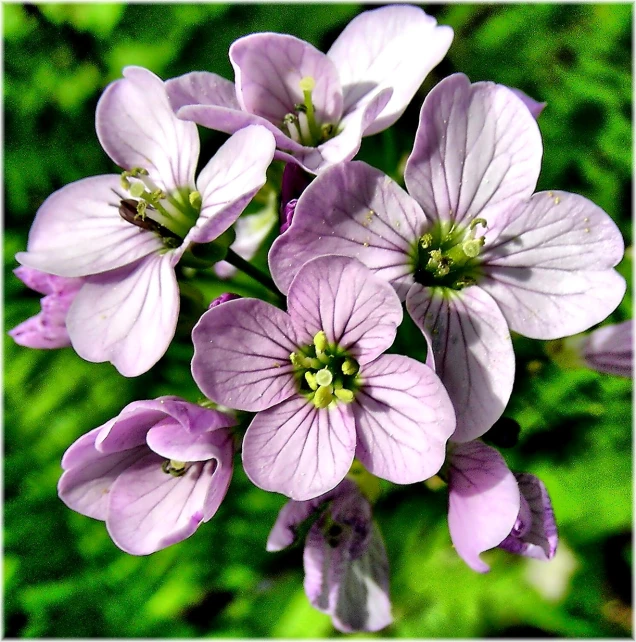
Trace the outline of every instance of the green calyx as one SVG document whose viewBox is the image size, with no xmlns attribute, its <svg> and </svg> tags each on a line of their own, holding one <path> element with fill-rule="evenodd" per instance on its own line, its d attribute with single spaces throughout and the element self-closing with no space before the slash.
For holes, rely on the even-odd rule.
<svg viewBox="0 0 636 642">
<path fill-rule="evenodd" d="M 476 284 L 481 273 L 479 256 L 485 244 L 485 236 L 477 236 L 478 226 L 486 227 L 486 220 L 475 217 L 467 228 L 459 228 L 452 224 L 438 224 L 420 237 L 412 253 L 415 266 L 414 277 L 417 282 L 428 287 L 445 287 L 457 290 Z"/>
<path fill-rule="evenodd" d="M 359 387 L 359 364 L 343 350 L 334 344 L 329 344 L 324 331 L 320 331 L 314 337 L 313 344 L 301 348 L 296 352 L 290 354 L 290 360 L 294 368 L 294 374 L 299 386 L 300 392 L 318 408 L 334 408 L 338 402 L 350 403 L 354 400 L 355 394 Z"/>
<path fill-rule="evenodd" d="M 337 126 L 331 123 L 319 124 L 316 118 L 315 110 L 312 99 L 312 93 L 315 88 L 315 81 L 313 77 L 308 76 L 302 78 L 299 83 L 303 96 L 303 102 L 294 105 L 294 112 L 287 113 L 283 119 L 281 126 L 282 131 L 295 141 L 305 146 L 316 147 L 338 134 Z"/>
<path fill-rule="evenodd" d="M 147 170 L 138 167 L 123 172 L 121 176 L 121 187 L 129 193 L 130 197 L 120 200 L 119 214 L 128 222 L 139 227 L 155 232 L 162 240 L 167 248 L 178 247 L 198 219 L 201 206 L 201 196 L 199 192 L 184 188 L 179 188 L 170 193 L 165 192 L 150 179 Z"/>
</svg>

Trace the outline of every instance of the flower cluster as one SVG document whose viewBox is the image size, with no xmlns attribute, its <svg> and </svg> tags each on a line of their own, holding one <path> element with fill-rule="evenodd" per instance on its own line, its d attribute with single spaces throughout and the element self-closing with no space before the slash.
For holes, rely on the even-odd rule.
<svg viewBox="0 0 636 642">
<path fill-rule="evenodd" d="M 415 6 L 395 5 L 362 12 L 345 29 L 326 54 L 290 34 L 256 33 L 239 38 L 228 51 L 236 83 L 204 70 L 164 81 L 148 70 L 132 66 L 105 89 L 96 109 L 96 132 L 104 150 L 121 172 L 78 180 L 49 196 L 37 213 L 16 274 L 28 286 L 44 294 L 41 313 L 10 331 L 16 342 L 36 349 L 70 346 L 86 361 L 112 363 L 124 377 L 148 372 L 165 355 L 180 322 L 180 298 L 196 287 L 198 273 L 224 279 L 240 269 L 270 290 L 267 301 L 228 293 L 202 307 L 193 331 L 192 377 L 205 398 L 196 403 L 170 396 L 130 403 L 117 417 L 79 438 L 64 454 L 58 495 L 74 511 L 104 521 L 114 543 L 129 554 L 146 555 L 189 537 L 216 513 L 230 485 L 234 453 L 240 451 L 245 473 L 258 488 L 288 496 L 266 545 L 273 552 L 297 540 L 301 523 L 311 520 L 304 548 L 305 590 L 313 606 L 330 615 L 339 631 L 379 630 L 392 622 L 387 554 L 372 510 L 379 493 L 367 493 L 351 470 L 361 468 L 368 479 L 383 479 L 383 493 L 393 484 L 414 484 L 438 475 L 448 486 L 448 527 L 456 552 L 476 572 L 490 569 L 479 555 L 495 547 L 547 561 L 555 555 L 558 537 L 553 510 L 545 485 L 531 473 L 513 474 L 500 453 L 481 439 L 503 415 L 513 390 L 515 363 L 511 331 L 535 339 L 559 341 L 551 352 L 577 351 L 579 365 L 631 377 L 631 323 L 579 335 L 610 315 L 623 298 L 626 283 L 614 268 L 623 257 L 624 243 L 610 216 L 584 197 L 556 190 L 534 193 L 541 167 L 542 141 L 536 120 L 544 107 L 518 90 L 453 74 L 437 84 L 425 98 L 404 174 L 405 189 L 378 169 L 354 159 L 363 138 L 387 129 L 400 117 L 424 80 L 450 48 L 453 33 Z M 268 252 L 271 279 L 249 261 L 267 235 L 270 223 L 253 226 L 241 214 L 264 186 L 280 216 L 280 232 Z M 426 363 L 392 349 L 404 317 L 402 303 L 421 333 Z M 195 178 L 199 152 L 197 124 L 231 135 Z M 272 163 L 286 163 L 277 181 L 266 173 Z"/>
</svg>

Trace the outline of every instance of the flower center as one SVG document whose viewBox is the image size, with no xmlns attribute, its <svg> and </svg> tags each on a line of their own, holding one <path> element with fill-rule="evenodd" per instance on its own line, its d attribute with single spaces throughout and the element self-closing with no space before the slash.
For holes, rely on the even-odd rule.
<svg viewBox="0 0 636 642">
<path fill-rule="evenodd" d="M 178 247 L 195 223 L 199 215 L 201 204 L 201 197 L 198 191 L 191 191 L 187 188 L 180 188 L 171 193 L 164 192 L 149 178 L 147 170 L 140 168 L 122 172 L 121 187 L 130 194 L 131 198 L 122 199 L 119 206 L 119 214 L 126 221 L 143 229 L 149 230 L 159 235 L 166 246 L 170 248 Z"/>
<path fill-rule="evenodd" d="M 353 401 L 355 393 L 359 387 L 359 364 L 337 345 L 328 343 L 325 333 L 321 330 L 314 337 L 313 344 L 303 347 L 290 355 L 290 360 L 294 367 L 294 373 L 299 385 L 300 392 L 318 408 L 335 407 L 338 401 L 349 403 Z"/>
<path fill-rule="evenodd" d="M 175 477 L 179 477 L 185 474 L 189 465 L 188 462 L 183 462 L 175 460 L 165 460 L 162 465 L 162 469 L 164 473 L 169 474 Z"/>
<path fill-rule="evenodd" d="M 338 132 L 337 125 L 331 123 L 319 124 L 316 119 L 315 111 L 312 100 L 312 93 L 315 87 L 315 81 L 313 77 L 308 76 L 301 79 L 299 84 L 303 95 L 303 102 L 294 105 L 294 112 L 287 113 L 283 119 L 281 129 L 293 140 L 305 146 L 315 147 L 335 136 Z"/>
<path fill-rule="evenodd" d="M 479 257 L 485 242 L 485 236 L 476 237 L 476 227 L 481 226 L 486 227 L 486 221 L 482 218 L 474 218 L 467 228 L 458 228 L 454 225 L 438 224 L 419 238 L 413 252 L 415 265 L 414 278 L 420 284 L 431 287 L 440 286 L 460 290 L 476 283 L 480 273 L 479 267 L 480 263 Z"/>
</svg>

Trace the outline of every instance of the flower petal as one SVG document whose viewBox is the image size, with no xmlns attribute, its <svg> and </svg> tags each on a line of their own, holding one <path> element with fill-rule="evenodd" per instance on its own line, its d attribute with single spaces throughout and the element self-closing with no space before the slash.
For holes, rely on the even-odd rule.
<svg viewBox="0 0 636 642">
<path fill-rule="evenodd" d="M 336 40 L 327 54 L 334 62 L 338 70 L 343 88 L 345 114 L 358 105 L 367 103 L 379 92 L 388 87 L 393 90 L 392 98 L 381 114 L 364 135 L 370 135 L 386 129 L 399 118 L 428 74 L 442 59 L 448 50 L 453 38 L 452 28 L 445 26 L 438 27 L 435 19 L 427 15 L 418 7 L 393 5 L 361 13 L 351 21 Z"/>
<path fill-rule="evenodd" d="M 288 314 L 263 301 L 246 298 L 227 302 L 206 312 L 195 326 L 192 334 L 195 350 L 192 366 L 193 377 L 199 387 L 208 398 L 232 408 L 256 412 L 272 406 L 288 398 L 297 391 L 290 356 L 298 347 L 297 333 Z M 312 338 L 306 337 L 306 342 L 310 342 Z"/>
<path fill-rule="evenodd" d="M 515 475 L 522 498 L 530 510 L 531 523 L 529 525 L 529 530 L 517 538 L 512 532 L 499 546 L 509 552 L 546 561 L 552 559 L 555 555 L 558 542 L 557 529 L 551 502 L 544 484 L 535 475 L 525 473 Z"/>
<path fill-rule="evenodd" d="M 214 459 L 218 461 L 225 459 L 224 463 L 227 463 L 228 454 L 231 463 L 232 453 L 231 435 L 228 430 L 221 429 L 201 430 L 200 428 L 195 432 L 188 431 L 171 417 L 167 417 L 149 429 L 146 439 L 147 443 L 151 450 L 165 458 L 184 462 L 203 461 Z"/>
<path fill-rule="evenodd" d="M 605 212 L 588 200 L 578 195 L 555 191 L 537 193 L 526 203 L 517 208 L 493 245 L 486 245 L 483 255 L 485 275 L 479 283 L 498 303 L 511 329 L 531 338 L 552 339 L 574 334 L 585 330 L 606 318 L 619 304 L 625 292 L 625 280 L 611 269 L 623 257 L 624 243 L 617 227 Z"/>
<path fill-rule="evenodd" d="M 335 497 L 345 492 L 355 492 L 355 483 L 345 478 L 338 486 L 324 494 L 309 500 L 301 501 L 289 500 L 280 511 L 276 521 L 268 537 L 266 548 L 269 552 L 279 551 L 289 546 L 295 542 L 298 534 L 298 528 L 302 522 L 309 518 L 313 513 L 320 512 L 322 506 Z"/>
<path fill-rule="evenodd" d="M 100 427 L 100 431 L 95 441 L 95 447 L 100 453 L 105 454 L 120 452 L 146 444 L 146 436 L 149 429 L 157 423 L 165 419 L 165 415 L 161 409 L 152 406 L 152 402 L 144 401 L 137 401 L 129 404 L 121 411 L 119 415 Z"/>
<path fill-rule="evenodd" d="M 295 105 L 305 101 L 300 85 L 301 78 L 310 77 L 315 81 L 312 98 L 318 124 L 338 123 L 342 114 L 342 92 L 336 68 L 330 59 L 311 45 L 293 36 L 275 33 L 256 33 L 237 39 L 230 48 L 230 59 L 235 71 L 237 96 L 240 104 L 245 111 L 264 117 L 275 125 L 280 127 L 286 114 L 295 112 Z"/>
<path fill-rule="evenodd" d="M 492 298 L 478 287 L 469 287 L 457 292 L 445 288 L 431 289 L 415 283 L 407 296 L 407 310 L 425 336 L 429 349 L 428 362 L 440 377 L 453 403 L 457 417 L 457 428 L 451 440 L 461 442 L 468 441 L 484 434 L 502 414 L 510 397 L 513 385 L 515 365 L 513 348 L 506 321 Z"/>
<path fill-rule="evenodd" d="M 547 106 L 547 102 L 539 102 L 530 97 L 526 93 L 521 90 L 517 88 L 509 87 L 509 88 L 527 107 L 534 118 L 538 119 L 543 110 Z"/>
<path fill-rule="evenodd" d="M 191 72 L 165 81 L 164 85 L 171 107 L 175 113 L 183 106 L 192 105 L 210 105 L 240 110 L 241 108 L 236 98 L 236 92 L 234 83 L 216 74 L 205 72 Z"/>
<path fill-rule="evenodd" d="M 95 429 L 82 437 L 71 446 L 73 453 L 69 459 L 74 460 L 72 466 L 67 466 L 58 483 L 58 493 L 61 500 L 70 508 L 81 514 L 100 520 L 106 520 L 108 511 L 108 504 L 113 483 L 122 472 L 147 453 L 148 449 L 143 445 L 129 450 L 108 454 L 101 453 L 93 446 L 99 429 Z"/>
<path fill-rule="evenodd" d="M 298 200 L 291 227 L 273 243 L 269 256 L 270 269 L 276 284 L 283 292 L 287 292 L 294 277 L 303 264 L 314 257 L 329 254 L 340 254 L 358 259 L 383 279 L 390 282 L 397 291 L 400 298 L 404 299 L 413 281 L 413 267 L 410 253 L 426 222 L 426 217 L 417 203 L 386 175 L 362 162 L 351 162 L 328 168 L 309 185 Z"/>
<path fill-rule="evenodd" d="M 449 480 L 449 505 L 448 522 L 452 541 L 458 553 L 471 568 L 480 572 L 486 572 L 490 569 L 480 558 L 480 553 L 497 546 L 509 535 L 517 519 L 520 506 L 520 493 L 515 477 L 509 470 L 501 455 L 494 449 L 478 441 L 455 445 L 450 454 Z"/>
<path fill-rule="evenodd" d="M 601 372 L 627 377 L 633 377 L 633 322 L 631 319 L 619 324 L 601 327 L 590 334 L 583 343 L 583 356 L 588 367 Z"/>
<path fill-rule="evenodd" d="M 361 364 L 369 362 L 385 351 L 393 342 L 403 315 L 399 300 L 392 287 L 384 281 L 376 277 L 358 260 L 341 256 L 322 256 L 307 262 L 300 270 L 289 288 L 288 301 L 288 310 L 294 325 L 312 338 L 321 330 L 325 332 L 328 341 L 348 351 Z"/>
<path fill-rule="evenodd" d="M 117 165 L 128 170 L 138 166 L 148 170 L 149 176 L 155 183 L 169 191 L 182 187 L 193 187 L 195 170 L 199 153 L 199 140 L 196 125 L 176 118 L 171 108 L 163 81 L 150 71 L 141 67 L 130 66 L 123 69 L 124 78 L 111 83 L 104 91 L 97 105 L 96 118 L 97 135 L 105 151 Z"/>
<path fill-rule="evenodd" d="M 341 404 L 332 409 L 318 409 L 302 395 L 295 396 L 257 415 L 249 426 L 243 441 L 243 464 L 246 473 L 254 484 L 266 490 L 282 493 L 293 499 L 300 500 L 311 499 L 332 489 L 344 478 L 352 463 L 355 449 L 355 434 L 354 419 L 349 407 Z"/>
<path fill-rule="evenodd" d="M 39 209 L 29 234 L 28 251 L 18 253 L 15 258 L 25 266 L 65 277 L 79 277 L 103 272 L 127 265 L 164 247 L 162 242 L 157 235 L 130 224 L 118 214 L 121 190 L 119 176 L 105 175 L 83 179 L 65 186 L 48 197 Z"/>
<path fill-rule="evenodd" d="M 109 533 L 116 545 L 126 552 L 135 555 L 146 555 L 183 540 L 194 533 L 203 519 L 203 507 L 213 476 L 215 462 L 195 463 L 188 467 L 184 475 L 177 477 L 164 472 L 162 468 L 163 458 L 154 453 L 150 452 L 122 472 L 112 486 L 108 514 L 106 522 Z"/>
<path fill-rule="evenodd" d="M 202 206 L 198 220 L 185 239 L 184 244 L 192 243 L 207 243 L 217 238 L 233 224 L 250 201 L 267 180 L 266 171 L 272 161 L 275 149 L 275 141 L 273 135 L 263 127 L 249 126 L 232 135 L 218 151 L 201 172 L 197 180 L 197 187 L 202 197 Z"/>
<path fill-rule="evenodd" d="M 372 474 L 396 483 L 407 484 L 422 481 L 436 474 L 444 463 L 446 442 L 455 429 L 455 416 L 451 402 L 439 379 L 429 367 L 413 359 L 398 355 L 382 355 L 361 370 L 362 387 L 358 392 L 352 407 L 355 418 L 358 438 L 356 450 L 356 456 Z"/>
<path fill-rule="evenodd" d="M 520 201 L 529 198 L 534 190 L 539 175 L 542 152 L 541 136 L 537 125 L 528 108 L 507 87 L 486 82 L 472 84 L 464 74 L 454 74 L 440 82 L 428 95 L 423 105 L 413 151 L 406 164 L 405 181 L 409 192 L 420 204 L 428 216 L 466 226 L 476 217 L 486 218 L 489 228 L 496 227 L 506 220 L 508 209 Z"/>
<path fill-rule="evenodd" d="M 126 267 L 89 278 L 75 298 L 67 318 L 67 327 L 74 348 L 81 357 L 92 362 L 110 361 L 125 376 L 137 376 L 149 370 L 165 353 L 174 335 L 179 311 L 179 293 L 171 255 L 155 255 Z"/>
</svg>

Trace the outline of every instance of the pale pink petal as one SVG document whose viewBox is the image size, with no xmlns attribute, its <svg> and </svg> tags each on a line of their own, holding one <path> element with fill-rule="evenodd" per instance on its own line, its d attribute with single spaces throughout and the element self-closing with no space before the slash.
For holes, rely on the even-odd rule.
<svg viewBox="0 0 636 642">
<path fill-rule="evenodd" d="M 120 473 L 112 487 L 106 524 L 109 533 L 116 545 L 126 552 L 136 555 L 146 555 L 183 540 L 193 534 L 203 520 L 203 510 L 207 493 L 212 480 L 215 464 L 214 460 L 206 463 L 198 462 L 190 465 L 183 476 L 177 477 L 163 471 L 162 466 L 165 460 L 157 454 L 150 452 Z"/>
<path fill-rule="evenodd" d="M 354 161 L 329 168 L 314 180 L 301 195 L 296 206 L 291 227 L 273 243 L 268 260 L 276 285 L 285 293 L 302 265 L 314 257 L 329 254 L 339 254 L 359 259 L 381 278 L 391 283 L 403 300 L 413 282 L 413 253 L 415 244 L 428 220 L 419 205 L 389 177 L 365 163 Z"/>
<path fill-rule="evenodd" d="M 272 161 L 275 149 L 275 140 L 271 133 L 264 128 L 257 126 L 249 126 L 234 134 L 217 152 L 197 177 L 197 188 L 201 194 L 202 202 L 201 211 L 195 226 L 191 229 L 183 243 L 208 243 L 217 238 L 233 224 L 250 201 L 267 180 L 266 171 Z"/>
<path fill-rule="evenodd" d="M 346 350 L 361 364 L 367 363 L 381 354 L 392 344 L 403 315 L 399 299 L 391 286 L 375 276 L 360 262 L 352 258 L 340 256 L 324 256 L 311 260 L 303 266 L 289 288 L 288 309 L 294 325 L 312 338 L 321 330 L 325 332 L 328 341 Z"/>
<path fill-rule="evenodd" d="M 308 43 L 289 35 L 273 33 L 256 33 L 237 39 L 230 48 L 230 59 L 235 70 L 237 98 L 243 110 L 263 117 L 279 127 L 286 114 L 295 112 L 294 105 L 305 102 L 300 85 L 301 78 L 310 77 L 315 80 L 315 88 L 312 93 L 312 100 L 316 113 L 316 119 L 319 124 L 339 122 L 342 114 L 342 93 L 337 71 L 332 61 Z"/>
<path fill-rule="evenodd" d="M 444 463 L 446 442 L 455 429 L 455 416 L 451 402 L 439 379 L 429 367 L 413 359 L 398 355 L 382 355 L 361 370 L 361 388 L 356 394 L 353 410 L 358 438 L 356 450 L 356 456 L 372 474 L 396 483 L 407 484 L 422 481 L 436 474 Z"/>
<path fill-rule="evenodd" d="M 547 106 L 547 102 L 539 102 L 533 99 L 520 89 L 516 88 L 508 87 L 527 107 L 534 118 L 538 119 L 543 110 Z"/>
<path fill-rule="evenodd" d="M 512 330 L 536 339 L 553 339 L 578 333 L 605 319 L 619 304 L 625 292 L 625 280 L 612 269 L 623 257 L 624 245 L 619 229 L 605 212 L 588 200 L 578 195 L 555 191 L 536 193 L 528 203 L 519 205 L 493 245 L 486 245 L 483 254 L 483 276 L 479 285 L 496 300 Z"/>
<path fill-rule="evenodd" d="M 110 361 L 125 376 L 137 376 L 149 370 L 165 353 L 174 335 L 179 311 L 179 291 L 170 253 L 162 255 L 154 255 L 130 266 L 89 278 L 75 299 L 68 314 L 67 325 L 73 346 L 79 355 L 86 360 L 96 362 Z"/>
<path fill-rule="evenodd" d="M 467 226 L 476 216 L 486 219 L 489 228 L 496 227 L 506 221 L 508 210 L 522 200 L 530 197 L 536 185 L 540 169 L 542 150 L 541 136 L 537 125 L 528 108 L 506 87 L 487 82 L 472 84 L 464 74 L 455 74 L 443 80 L 430 92 L 423 105 L 413 151 L 406 164 L 405 181 L 409 192 L 419 203 L 429 216 Z"/>
<path fill-rule="evenodd" d="M 119 176 L 105 175 L 83 179 L 65 186 L 48 197 L 39 209 L 29 234 L 28 251 L 18 253 L 15 258 L 23 265 L 63 277 L 79 277 L 112 270 L 129 264 L 164 247 L 163 243 L 157 235 L 126 222 L 118 213 L 121 190 Z"/>
<path fill-rule="evenodd" d="M 452 541 L 457 552 L 472 569 L 481 572 L 486 572 L 490 569 L 480 558 L 481 553 L 499 545 L 510 533 L 516 522 L 520 507 L 520 494 L 516 479 L 499 453 L 494 449 L 478 441 L 455 445 L 450 453 L 450 465 L 448 474 L 449 492 L 449 505 L 448 522 Z"/>
<path fill-rule="evenodd" d="M 308 500 L 329 491 L 341 481 L 348 471 L 354 458 L 355 444 L 355 432 L 354 421 L 350 406 L 339 404 L 333 409 L 318 409 L 303 396 L 295 394 L 292 398 L 258 414 L 249 426 L 243 441 L 243 464 L 246 473 L 253 483 L 266 490 L 282 493 L 295 500 Z"/>
<path fill-rule="evenodd" d="M 199 140 L 196 125 L 178 119 L 172 111 L 163 81 L 146 68 L 130 66 L 123 69 L 124 78 L 111 83 L 104 91 L 97 105 L 96 118 L 97 135 L 103 148 L 116 164 L 128 170 L 138 166 L 148 170 L 150 178 L 160 187 L 170 191 L 180 187 L 194 187 L 194 174 L 199 153 Z"/>
<path fill-rule="evenodd" d="M 428 362 L 440 377 L 453 403 L 457 417 L 457 427 L 452 439 L 459 442 L 468 441 L 484 434 L 503 413 L 511 394 L 514 378 L 515 365 L 513 348 L 507 323 L 497 305 L 489 295 L 478 287 L 472 286 L 457 292 L 446 288 L 427 288 L 415 283 L 408 294 L 407 307 L 409 313 L 425 336 L 429 349 Z"/>
<path fill-rule="evenodd" d="M 241 109 L 236 97 L 236 93 L 234 83 L 216 74 L 204 71 L 202 72 L 191 72 L 165 81 L 165 89 L 171 106 L 175 114 L 182 106 L 193 105 L 209 105 L 239 110 Z"/>
<path fill-rule="evenodd" d="M 118 477 L 128 468 L 149 452 L 145 446 L 139 446 L 130 450 L 105 455 L 93 448 L 91 455 L 85 455 L 84 461 L 78 462 L 63 473 L 58 483 L 58 493 L 61 500 L 71 509 L 86 516 L 101 520 L 107 520 L 108 505 L 113 484 Z"/>
<path fill-rule="evenodd" d="M 367 130 L 366 135 L 377 133 L 392 125 L 401 115 L 430 71 L 442 60 L 452 42 L 453 32 L 449 26 L 437 27 L 434 19 L 415 6 L 393 5 L 361 13 L 352 20 L 336 40 L 327 54 L 337 66 L 343 89 L 345 114 L 355 107 L 368 102 L 379 92 L 388 87 L 393 90 L 392 98 L 377 120 Z"/>
<path fill-rule="evenodd" d="M 192 366 L 193 377 L 199 387 L 208 398 L 232 408 L 256 412 L 272 406 L 289 397 L 297 391 L 297 384 L 294 378 L 290 355 L 297 350 L 299 344 L 296 331 L 288 314 L 263 301 L 246 298 L 227 302 L 206 312 L 192 331 L 195 350 Z M 303 343 L 311 343 L 311 337 L 306 336 Z"/>
<path fill-rule="evenodd" d="M 588 367 L 601 372 L 627 377 L 633 377 L 633 323 L 631 319 L 619 324 L 604 326 L 591 333 L 584 341 L 582 345 L 582 353 Z"/>
</svg>

